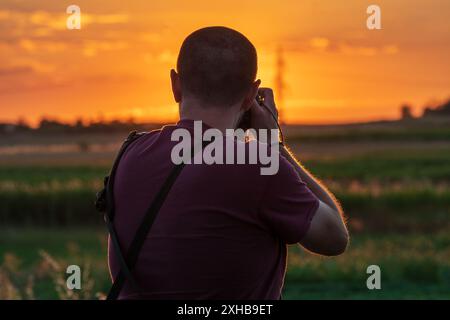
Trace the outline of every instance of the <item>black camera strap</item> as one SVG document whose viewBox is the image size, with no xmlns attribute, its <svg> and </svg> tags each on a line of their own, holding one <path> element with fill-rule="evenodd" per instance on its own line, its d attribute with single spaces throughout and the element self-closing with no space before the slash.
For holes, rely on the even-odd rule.
<svg viewBox="0 0 450 320">
<path fill-rule="evenodd" d="M 120 270 L 116 277 L 107 297 L 108 301 L 117 299 L 124 285 L 126 280 L 128 280 L 133 289 L 138 293 L 142 293 L 132 274 L 132 272 L 137 262 L 140 251 L 157 215 L 163 204 L 174 183 L 184 167 L 186 163 L 182 163 L 174 166 L 151 204 L 148 208 L 140 225 L 130 245 L 125 258 L 113 224 L 114 214 L 115 213 L 113 192 L 115 172 L 122 156 L 129 145 L 134 141 L 146 133 L 142 133 L 132 132 L 125 141 L 120 150 L 115 160 L 111 171 L 109 177 L 105 178 L 105 182 L 106 210 L 105 219 L 115 252 L 121 266 Z M 203 142 L 202 149 L 211 142 Z M 193 159 L 194 153 L 194 147 L 192 147 L 191 154 Z M 96 204 L 98 209 L 101 210 L 100 205 Z M 101 197 L 97 196 L 98 200 Z"/>
<path fill-rule="evenodd" d="M 110 237 L 113 249 L 121 267 L 121 271 L 124 272 L 134 290 L 139 291 L 139 288 L 127 265 L 126 261 L 122 253 L 123 251 L 119 241 L 115 227 L 113 223 L 115 213 L 114 194 L 113 192 L 115 176 L 118 165 L 123 155 L 131 143 L 146 134 L 146 132 L 138 133 L 136 131 L 131 132 L 123 143 L 115 159 L 112 167 L 108 176 L 105 177 L 104 182 L 104 187 L 97 195 L 97 199 L 95 204 L 98 211 L 104 212 L 104 218 Z"/>
</svg>

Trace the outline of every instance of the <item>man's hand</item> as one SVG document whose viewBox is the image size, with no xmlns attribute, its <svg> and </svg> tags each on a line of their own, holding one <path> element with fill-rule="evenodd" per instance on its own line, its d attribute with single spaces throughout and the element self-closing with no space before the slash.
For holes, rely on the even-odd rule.
<svg viewBox="0 0 450 320">
<path fill-rule="evenodd" d="M 278 119 L 278 111 L 275 104 L 273 91 L 269 88 L 260 88 L 258 92 L 264 99 L 264 104 L 270 109 L 270 113 L 265 107 L 260 105 L 255 99 L 251 108 L 251 128 L 258 130 L 259 129 L 278 129 L 277 123 L 274 118 Z"/>
</svg>

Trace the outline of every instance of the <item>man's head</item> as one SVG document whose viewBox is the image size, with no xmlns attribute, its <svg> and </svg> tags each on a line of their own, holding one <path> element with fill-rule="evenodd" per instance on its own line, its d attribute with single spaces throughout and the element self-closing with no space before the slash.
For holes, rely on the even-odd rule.
<svg viewBox="0 0 450 320">
<path fill-rule="evenodd" d="M 182 99 L 193 99 L 203 106 L 220 107 L 228 107 L 232 105 L 241 104 L 245 108 L 252 102 L 257 90 L 260 81 L 255 82 L 257 70 L 257 58 L 256 49 L 246 37 L 237 31 L 224 27 L 209 27 L 195 31 L 184 40 L 179 53 L 177 64 L 177 72 L 171 71 L 172 84 L 175 100 L 180 103 Z"/>
</svg>

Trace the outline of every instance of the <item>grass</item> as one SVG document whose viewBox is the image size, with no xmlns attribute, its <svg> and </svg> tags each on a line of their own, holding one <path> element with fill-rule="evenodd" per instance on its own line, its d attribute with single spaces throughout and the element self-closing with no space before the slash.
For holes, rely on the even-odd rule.
<svg viewBox="0 0 450 320">
<path fill-rule="evenodd" d="M 431 298 L 438 299 L 450 298 L 450 232 L 441 232 L 432 237 L 422 234 L 399 235 L 395 234 L 360 234 L 353 237 L 347 253 L 343 256 L 336 258 L 325 258 L 309 254 L 296 246 L 290 246 L 287 276 L 285 282 L 283 299 L 306 299 L 319 298 L 334 299 L 338 298 L 355 299 Z M 106 261 L 106 233 L 98 229 L 21 229 L 3 229 L 0 235 L 0 259 L 1 271 L 15 287 L 24 288 L 29 276 L 33 277 L 32 293 L 34 298 L 48 299 L 68 297 L 60 284 L 64 282 L 65 276 L 64 269 L 71 264 L 81 265 L 83 272 L 88 271 L 90 275 L 82 284 L 93 283 L 88 287 L 78 292 L 76 298 L 96 299 L 106 293 L 110 286 Z M 368 290 L 366 286 L 366 267 L 375 263 L 381 267 L 382 290 Z"/>
<path fill-rule="evenodd" d="M 450 181 L 450 149 L 445 149 L 432 152 L 425 152 L 418 150 L 386 153 L 382 152 L 373 152 L 360 156 L 355 157 L 350 155 L 346 157 L 305 161 L 305 165 L 313 171 L 316 175 L 327 179 L 358 180 L 366 182 L 374 179 L 378 181 L 415 180 Z"/>
<path fill-rule="evenodd" d="M 427 231 L 430 225 L 447 225 L 450 212 L 450 150 L 440 148 L 424 151 L 414 149 L 406 151 L 372 152 L 356 156 L 351 154 L 332 158 L 322 157 L 309 159 L 304 163 L 316 176 L 323 180 L 338 197 L 349 215 L 362 221 L 371 230 L 383 228 L 393 229 L 398 226 L 402 229 L 412 229 L 418 220 Z M 0 167 L 0 223 L 11 225 L 28 225 L 32 224 L 43 225 L 99 225 L 101 221 L 93 207 L 95 194 L 102 186 L 102 180 L 108 171 L 108 167 L 71 165 L 59 166 L 16 166 L 10 165 Z M 414 221 L 405 220 L 405 215 L 416 217 Z"/>
<path fill-rule="evenodd" d="M 288 272 L 285 280 L 284 299 L 426 299 L 450 299 L 450 131 L 446 127 L 438 126 L 425 129 L 414 125 L 405 124 L 398 128 L 380 125 L 367 128 L 334 129 L 326 130 L 310 128 L 305 131 L 301 128 L 289 137 L 288 142 L 304 161 L 305 166 L 326 183 L 341 202 L 347 215 L 352 236 L 350 248 L 342 257 L 325 258 L 309 254 L 297 247 L 290 247 Z M 100 189 L 113 157 L 112 153 L 86 154 L 53 155 L 5 156 L 0 162 L 0 298 L 75 299 L 98 299 L 108 290 L 110 282 L 107 270 L 106 241 L 102 218 L 93 208 L 94 194 Z M 65 266 L 78 263 L 84 269 L 84 289 L 78 293 L 65 290 Z M 380 265 L 382 275 L 382 290 L 368 290 L 366 286 L 366 267 L 372 264 Z"/>
<path fill-rule="evenodd" d="M 13 288 L 8 297 L 1 297 L 6 294 L 4 288 L 0 288 L 0 298 L 28 298 L 26 291 L 28 282 L 33 283 L 27 291 L 32 291 L 32 297 L 38 299 L 95 299 L 108 288 L 109 282 L 107 269 L 106 246 L 106 233 L 91 228 L 75 229 L 47 229 L 25 228 L 13 229 L 9 228 L 2 230 L 0 238 L 0 254 L 2 258 L 0 270 L 0 277 Z M 66 277 L 65 270 L 71 264 L 79 265 L 82 269 L 82 290 L 71 291 L 66 288 L 65 281 Z M 14 243 L 13 251 L 9 244 Z"/>
<path fill-rule="evenodd" d="M 313 127 L 302 127 L 290 129 L 290 141 L 312 142 L 317 143 L 332 141 L 334 142 L 363 141 L 378 141 L 382 142 L 389 141 L 415 142 L 420 141 L 450 141 L 450 132 L 448 119 L 447 121 L 432 123 L 414 122 L 375 124 L 339 126 Z"/>
<path fill-rule="evenodd" d="M 430 299 L 450 299 L 450 237 L 448 232 L 443 232 L 430 237 L 424 234 L 366 234 L 353 237 L 352 242 L 347 253 L 343 256 L 331 259 L 314 256 L 306 254 L 297 248 L 291 248 L 290 265 L 286 280 L 285 294 L 286 298 L 299 299 Z M 367 274 L 366 267 L 373 264 L 378 265 L 381 270 L 381 290 L 368 290 L 366 286 Z"/>
<path fill-rule="evenodd" d="M 450 181 L 450 148 L 437 148 L 431 151 L 414 149 L 403 151 L 379 152 L 368 152 L 362 155 L 356 156 L 350 153 L 345 156 L 320 157 L 309 159 L 304 161 L 305 166 L 311 170 L 314 174 L 323 179 L 358 180 L 366 182 L 374 179 L 380 181 L 413 180 Z M 84 165 L 50 166 L 41 165 L 37 166 L 19 166 L 11 164 L 0 166 L 0 182 L 3 186 L 9 181 L 17 184 L 24 183 L 33 186 L 45 183 L 76 181 L 87 185 L 92 182 L 100 184 L 103 177 L 109 172 L 109 166 Z"/>
</svg>

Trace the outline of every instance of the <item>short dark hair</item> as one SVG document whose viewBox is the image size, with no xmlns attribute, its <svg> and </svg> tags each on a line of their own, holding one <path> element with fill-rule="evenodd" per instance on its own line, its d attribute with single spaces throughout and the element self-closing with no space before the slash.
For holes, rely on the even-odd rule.
<svg viewBox="0 0 450 320">
<path fill-rule="evenodd" d="M 220 106 L 231 105 L 242 99 L 255 80 L 257 69 L 257 55 L 255 47 L 243 34 L 229 28 L 216 26 L 199 29 L 191 34 L 184 40 L 179 53 L 177 64 L 177 68 L 180 78 L 182 91 L 195 97 L 205 103 Z"/>
</svg>

